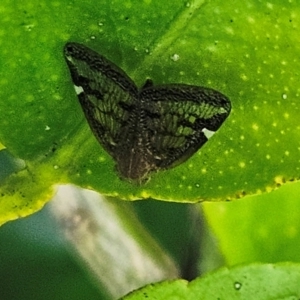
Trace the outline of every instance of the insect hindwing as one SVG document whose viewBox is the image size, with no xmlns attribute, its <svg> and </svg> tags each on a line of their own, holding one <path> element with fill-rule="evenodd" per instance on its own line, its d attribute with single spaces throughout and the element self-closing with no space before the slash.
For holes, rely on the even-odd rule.
<svg viewBox="0 0 300 300">
<path fill-rule="evenodd" d="M 101 145 L 116 161 L 118 170 L 121 176 L 132 181 L 141 182 L 148 176 L 150 172 L 173 167 L 183 162 L 196 152 L 221 125 L 230 113 L 231 107 L 230 102 L 226 96 L 214 90 L 202 87 L 180 84 L 174 84 L 158 86 L 153 86 L 151 81 L 147 81 L 143 88 L 139 90 L 133 81 L 121 69 L 98 53 L 80 44 L 74 43 L 67 43 L 64 50 L 65 56 L 78 97 L 87 120 L 91 129 Z"/>
</svg>

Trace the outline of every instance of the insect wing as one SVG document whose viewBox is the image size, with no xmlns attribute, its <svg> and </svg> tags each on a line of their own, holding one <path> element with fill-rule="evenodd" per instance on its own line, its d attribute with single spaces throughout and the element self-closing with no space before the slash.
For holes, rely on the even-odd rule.
<svg viewBox="0 0 300 300">
<path fill-rule="evenodd" d="M 134 83 L 121 69 L 101 55 L 86 47 L 80 44 L 74 43 L 66 43 L 64 50 L 65 58 L 68 65 L 75 88 L 77 94 L 83 110 L 91 129 L 100 143 L 108 153 L 114 157 L 116 152 L 120 147 L 120 140 L 128 140 L 132 131 L 130 129 L 135 121 L 134 116 L 131 112 L 135 110 L 137 101 L 138 93 L 137 87 Z"/>
<path fill-rule="evenodd" d="M 230 113 L 231 105 L 227 97 L 220 93 L 212 89 L 181 84 L 175 84 L 171 85 L 167 85 L 147 87 L 141 91 L 140 96 L 144 109 L 146 127 L 148 130 L 146 137 L 147 141 L 145 142 L 152 153 L 158 167 L 167 169 L 175 166 L 185 161 L 195 153 L 222 124 Z"/>
</svg>

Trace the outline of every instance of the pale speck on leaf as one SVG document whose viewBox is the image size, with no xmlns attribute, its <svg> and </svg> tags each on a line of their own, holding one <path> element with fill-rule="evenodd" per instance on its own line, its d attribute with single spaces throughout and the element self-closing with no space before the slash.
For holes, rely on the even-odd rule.
<svg viewBox="0 0 300 300">
<path fill-rule="evenodd" d="M 235 282 L 234 285 L 234 289 L 239 290 L 242 288 L 242 284 L 239 282 Z"/>
<path fill-rule="evenodd" d="M 171 60 L 173 60 L 175 62 L 179 60 L 180 58 L 178 54 L 174 54 L 171 56 Z"/>
<path fill-rule="evenodd" d="M 253 124 L 252 126 L 252 130 L 253 128 L 256 132 L 259 128 L 260 127 L 256 124 Z"/>
<path fill-rule="evenodd" d="M 245 162 L 240 162 L 239 165 L 240 168 L 245 168 L 246 165 Z"/>
</svg>

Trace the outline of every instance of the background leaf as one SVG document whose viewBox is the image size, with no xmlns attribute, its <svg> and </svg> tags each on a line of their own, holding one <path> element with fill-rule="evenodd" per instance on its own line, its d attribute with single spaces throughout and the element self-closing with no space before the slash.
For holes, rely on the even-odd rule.
<svg viewBox="0 0 300 300">
<path fill-rule="evenodd" d="M 244 199 L 230 203 L 205 203 L 203 206 L 208 223 L 218 238 L 218 244 L 225 260 L 226 265 L 233 265 L 257 261 L 269 263 L 274 263 L 282 261 L 287 261 L 300 262 L 300 256 L 299 252 L 300 242 L 300 223 L 299 219 L 300 209 L 300 186 L 298 182 L 293 184 L 288 184 L 278 190 L 268 194 L 246 197 Z"/>
<path fill-rule="evenodd" d="M 292 269 L 294 264 L 299 262 L 300 225 L 299 220 L 299 184 L 288 184 L 281 188 L 268 194 L 246 197 L 238 201 L 213 203 L 208 202 L 196 205 L 172 203 L 151 200 L 141 201 L 136 201 L 132 203 L 122 201 L 120 207 L 132 205 L 136 208 L 138 215 L 145 229 L 149 231 L 177 263 L 187 271 L 194 269 L 206 272 L 211 271 L 221 266 L 225 266 L 230 269 L 237 264 L 253 264 L 253 262 L 274 263 L 289 261 Z M 0 264 L 1 292 L 9 299 L 19 299 L 22 293 L 23 299 L 37 299 L 50 297 L 52 299 L 64 299 L 71 293 L 82 298 L 97 299 L 105 297 L 89 294 L 86 281 L 90 274 L 79 270 L 69 262 L 70 258 L 64 249 L 66 244 L 62 242 L 57 245 L 58 232 L 53 230 L 58 226 L 46 216 L 52 201 L 46 207 L 38 213 L 26 218 L 6 224 L 0 228 Z M 207 234 L 205 225 L 193 222 L 189 212 L 197 213 L 198 208 L 203 207 L 210 226 L 214 232 L 214 244 L 205 245 Z M 120 250 L 111 245 L 104 248 L 118 256 Z M 223 256 L 223 261 L 219 260 L 215 252 L 218 244 Z M 122 237 L 111 235 L 117 245 Z M 132 217 L 128 216 L 121 222 L 132 222 Z M 98 231 L 92 226 L 87 226 L 95 235 Z M 148 251 L 153 251 L 148 243 L 143 246 Z M 66 222 L 67 229 L 72 230 L 73 226 Z M 230 281 L 230 272 L 225 276 Z M 76 215 L 73 222 L 79 221 Z M 71 283 L 70 290 L 65 287 Z M 110 270 L 117 273 L 120 269 Z M 173 290 L 166 285 L 166 290 Z M 114 202 L 116 207 L 121 203 Z M 67 196 L 62 192 L 62 198 Z M 104 239 L 101 233 L 99 239 Z M 214 290 L 208 286 L 207 290 Z M 239 295 L 239 291 L 232 290 Z M 200 247 L 198 240 L 200 235 Z M 196 253 L 192 249 L 196 247 Z M 73 282 L 81 282 L 80 285 Z"/>
<path fill-rule="evenodd" d="M 203 200 L 226 199 L 267 190 L 299 176 L 299 75 L 298 48 L 299 6 L 292 2 L 284 4 L 280 1 L 262 3 L 256 0 L 232 5 L 223 1 L 200 1 L 163 3 L 159 1 L 128 2 L 116 1 L 97 2 L 92 5 L 86 2 L 68 4 L 62 1 L 51 2 L 44 0 L 37 5 L 33 1 L 11 3 L 7 0 L 2 0 L 0 7 L 1 40 L 0 45 L 0 65 L 2 77 L 0 81 L 0 140 L 12 154 L 26 161 L 26 169 L 6 179 L 2 188 L 0 202 L 1 222 L 30 213 L 40 208 L 54 193 L 52 186 L 58 183 L 71 183 L 125 199 L 136 199 L 152 197 L 156 199 L 193 202 Z M 63 44 L 68 41 L 81 42 L 103 54 L 122 68 L 141 86 L 148 76 L 157 84 L 177 82 L 207 86 L 219 90 L 231 99 L 233 108 L 231 115 L 214 137 L 195 155 L 188 161 L 175 169 L 155 174 L 149 183 L 139 187 L 120 180 L 114 169 L 114 162 L 99 146 L 89 129 L 77 101 L 62 53 Z M 180 58 L 174 61 L 175 53 Z"/>
<path fill-rule="evenodd" d="M 145 299 L 173 299 L 177 297 L 180 299 L 201 299 L 205 300 L 216 299 L 266 299 L 298 299 L 300 294 L 299 279 L 299 265 L 295 264 L 262 265 L 257 264 L 248 266 L 236 267 L 231 269 L 225 268 L 219 270 L 202 278 L 198 278 L 190 283 L 180 280 L 169 282 L 164 282 L 147 286 L 123 298 L 124 300 Z"/>
</svg>

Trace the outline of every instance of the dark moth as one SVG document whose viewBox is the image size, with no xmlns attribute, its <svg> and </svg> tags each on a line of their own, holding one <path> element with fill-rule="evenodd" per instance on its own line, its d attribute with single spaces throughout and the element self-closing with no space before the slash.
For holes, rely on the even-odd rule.
<svg viewBox="0 0 300 300">
<path fill-rule="evenodd" d="M 118 171 L 122 177 L 131 181 L 142 183 L 148 176 L 150 172 L 171 168 L 180 164 L 192 156 L 221 125 L 230 113 L 231 107 L 229 99 L 219 92 L 209 88 L 182 84 L 173 84 L 154 86 L 149 79 L 140 90 L 124 71 L 106 58 L 83 45 L 69 42 L 65 45 L 64 53 L 80 103 L 91 129 L 101 145 L 113 158 L 116 162 Z"/>
</svg>

